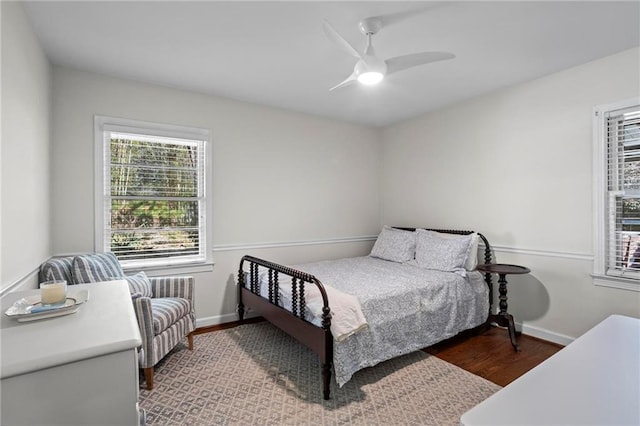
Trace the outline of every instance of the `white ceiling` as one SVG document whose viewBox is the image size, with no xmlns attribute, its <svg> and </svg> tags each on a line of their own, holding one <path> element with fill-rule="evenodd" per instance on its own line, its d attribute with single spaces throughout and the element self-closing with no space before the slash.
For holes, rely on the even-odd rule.
<svg viewBox="0 0 640 426">
<path fill-rule="evenodd" d="M 27 12 L 47 54 L 53 63 L 85 70 L 154 83 L 373 126 L 385 126 L 487 92 L 526 81 L 640 45 L 640 2 L 585 1 L 491 2 L 478 1 L 415 2 L 265 2 L 184 2 L 66 2 L 27 2 Z M 368 87 L 357 84 L 329 92 L 329 88 L 346 78 L 351 72 L 356 61 L 329 42 L 322 30 L 322 19 L 326 19 L 358 50 L 364 49 L 365 38 L 357 30 L 357 23 L 365 17 L 388 14 L 403 17 L 400 21 L 381 30 L 373 39 L 378 55 L 385 58 L 422 51 L 449 51 L 456 55 L 455 59 L 421 66 L 389 76 L 378 86 Z"/>
</svg>

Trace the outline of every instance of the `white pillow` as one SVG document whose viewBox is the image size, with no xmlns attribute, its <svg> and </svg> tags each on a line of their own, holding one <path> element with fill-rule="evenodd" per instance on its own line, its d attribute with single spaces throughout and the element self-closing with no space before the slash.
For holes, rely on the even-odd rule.
<svg viewBox="0 0 640 426">
<path fill-rule="evenodd" d="M 469 253 L 464 268 L 468 271 L 474 271 L 478 263 L 478 252 L 479 238 L 478 234 L 474 232 L 474 233 L 468 235 L 471 237 L 471 245 Z M 462 236 L 458 234 L 454 234 L 438 232 L 438 236 L 445 238 L 452 238 L 454 239 Z"/>
<path fill-rule="evenodd" d="M 416 232 L 416 253 L 415 257 L 417 266 L 426 269 L 430 269 L 453 272 L 464 272 L 466 263 L 468 258 L 472 243 L 471 235 L 454 235 L 443 237 L 441 233 L 419 229 Z"/>
<path fill-rule="evenodd" d="M 402 263 L 408 262 L 414 259 L 416 247 L 416 233 L 412 231 L 400 230 L 385 225 L 378 237 L 371 251 L 370 256 L 386 260 Z"/>
</svg>

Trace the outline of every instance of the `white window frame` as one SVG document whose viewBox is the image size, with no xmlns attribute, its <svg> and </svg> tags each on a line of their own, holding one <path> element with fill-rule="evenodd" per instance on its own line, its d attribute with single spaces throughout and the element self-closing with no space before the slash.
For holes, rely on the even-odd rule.
<svg viewBox="0 0 640 426">
<path fill-rule="evenodd" d="M 595 285 L 635 291 L 640 292 L 640 277 L 630 277 L 621 275 L 617 276 L 607 273 L 607 257 L 608 253 L 607 228 L 609 221 L 607 206 L 609 202 L 608 197 L 608 178 L 607 113 L 615 111 L 625 109 L 640 105 L 640 97 L 617 102 L 597 106 L 593 108 L 593 187 L 594 229 L 594 250 L 593 281 Z"/>
<path fill-rule="evenodd" d="M 190 273 L 211 271 L 213 266 L 212 251 L 212 214 L 213 210 L 211 190 L 212 186 L 212 159 L 210 133 L 208 129 L 171 125 L 113 117 L 95 115 L 94 119 L 95 177 L 94 207 L 95 211 L 94 244 L 96 252 L 103 252 L 111 245 L 105 240 L 106 222 L 109 212 L 105 212 L 105 200 L 108 196 L 105 192 L 105 179 L 106 175 L 105 162 L 105 130 L 147 135 L 183 139 L 204 140 L 204 174 L 204 210 L 199 213 L 205 217 L 201 221 L 204 237 L 200 243 L 204 245 L 202 256 L 192 260 L 182 259 L 178 257 L 154 260 L 120 261 L 124 270 L 144 270 L 153 275 L 156 270 L 158 274 L 175 273 Z"/>
</svg>

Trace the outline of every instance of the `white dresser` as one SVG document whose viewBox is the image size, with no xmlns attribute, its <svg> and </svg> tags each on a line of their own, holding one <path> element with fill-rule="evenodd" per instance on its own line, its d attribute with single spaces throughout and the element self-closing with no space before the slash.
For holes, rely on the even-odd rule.
<svg viewBox="0 0 640 426">
<path fill-rule="evenodd" d="M 2 425 L 137 425 L 141 422 L 138 406 L 138 365 L 136 348 L 142 343 L 126 280 L 68 286 L 69 295 L 81 289 L 88 289 L 89 298 L 75 313 L 64 316 L 20 323 L 3 313 L 17 299 L 33 294 L 37 294 L 38 290 L 9 293 L 2 300 L 2 315 L 0 335 L 1 349 L 0 416 Z"/>
<path fill-rule="evenodd" d="M 561 425 L 640 425 L 640 319 L 616 315 L 612 315 L 548 359 L 463 415 L 460 422 L 462 426 Z"/>
</svg>

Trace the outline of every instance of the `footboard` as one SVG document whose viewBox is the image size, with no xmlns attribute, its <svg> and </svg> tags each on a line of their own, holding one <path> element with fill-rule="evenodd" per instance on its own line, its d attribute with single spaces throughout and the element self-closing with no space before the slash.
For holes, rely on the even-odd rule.
<svg viewBox="0 0 640 426">
<path fill-rule="evenodd" d="M 244 319 L 245 309 L 249 308 L 318 354 L 322 365 L 323 397 L 328 401 L 330 393 L 330 386 L 331 368 L 333 361 L 333 337 L 330 330 L 331 322 L 331 316 L 328 297 L 322 283 L 312 275 L 281 265 L 251 256 L 245 255 L 241 260 L 238 275 L 238 313 L 240 321 Z M 322 316 L 322 326 L 318 327 L 307 320 L 305 293 L 305 287 L 313 284 L 319 291 L 323 299 Z M 280 286 L 291 285 L 291 310 L 283 309 L 280 297 Z M 260 276 L 260 266 L 268 278 L 268 282 L 264 283 Z M 262 287 L 265 283 L 268 287 L 265 292 Z"/>
</svg>

